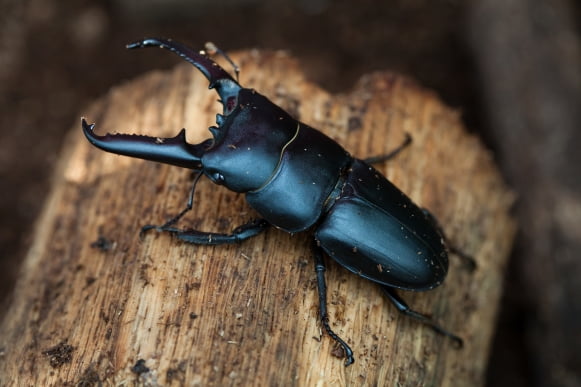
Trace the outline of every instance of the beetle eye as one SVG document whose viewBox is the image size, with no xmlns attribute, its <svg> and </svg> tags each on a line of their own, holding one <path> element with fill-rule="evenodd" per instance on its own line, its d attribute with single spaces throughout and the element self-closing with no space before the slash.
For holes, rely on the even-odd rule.
<svg viewBox="0 0 581 387">
<path fill-rule="evenodd" d="M 214 183 L 219 184 L 224 184 L 224 176 L 221 174 L 217 172 L 210 174 L 211 181 L 212 180 Z"/>
</svg>

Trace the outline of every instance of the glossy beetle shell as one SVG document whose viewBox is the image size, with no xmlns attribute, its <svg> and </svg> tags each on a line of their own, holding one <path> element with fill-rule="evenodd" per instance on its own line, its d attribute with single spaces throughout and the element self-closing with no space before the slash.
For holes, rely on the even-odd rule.
<svg viewBox="0 0 581 387">
<path fill-rule="evenodd" d="M 340 197 L 325 216 L 315 233 L 315 237 L 327 254 L 347 269 L 363 277 L 381 284 L 408 290 L 428 290 L 440 285 L 446 276 L 448 265 L 448 259 L 442 236 L 429 217 L 403 193 L 372 167 L 360 160 L 355 160 L 350 170 Z"/>
</svg>

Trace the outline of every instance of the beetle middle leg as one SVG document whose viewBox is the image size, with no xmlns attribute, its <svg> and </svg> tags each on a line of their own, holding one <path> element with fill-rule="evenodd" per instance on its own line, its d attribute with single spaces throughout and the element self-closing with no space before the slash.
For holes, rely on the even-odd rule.
<svg viewBox="0 0 581 387">
<path fill-rule="evenodd" d="M 381 288 L 385 294 L 398 310 L 400 312 L 422 323 L 430 326 L 436 332 L 452 339 L 460 349 L 463 345 L 463 340 L 456 335 L 446 330 L 437 324 L 434 320 L 429 317 L 411 309 L 403 299 L 399 296 L 394 288 L 387 286 L 381 286 Z"/>
<path fill-rule="evenodd" d="M 325 271 L 326 269 L 320 247 L 316 246 L 316 242 L 313 245 L 313 251 L 315 259 L 315 267 L 317 280 L 319 304 L 319 309 L 321 322 L 327 333 L 334 340 L 342 347 L 346 357 L 345 366 L 348 366 L 354 362 L 353 352 L 349 345 L 336 334 L 330 327 L 327 309 L 326 287 L 325 276 Z"/>
<path fill-rule="evenodd" d="M 374 156 L 363 159 L 363 161 L 369 164 L 374 164 L 382 162 L 387 161 L 395 157 L 404 149 L 411 144 L 412 138 L 410 134 L 406 132 L 406 137 L 403 143 L 399 145 L 399 146 L 388 153 L 383 155 Z"/>
</svg>

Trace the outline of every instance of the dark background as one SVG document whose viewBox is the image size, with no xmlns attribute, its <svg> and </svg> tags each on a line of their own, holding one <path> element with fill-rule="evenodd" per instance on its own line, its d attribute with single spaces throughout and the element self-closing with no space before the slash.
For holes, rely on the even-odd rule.
<svg viewBox="0 0 581 387">
<path fill-rule="evenodd" d="M 503 305 L 488 371 L 488 386 L 581 386 L 581 170 L 581 6 L 573 0 L 540 1 L 530 0 L 478 0 L 474 1 L 386 0 L 331 1 L 327 0 L 262 1 L 256 0 L 108 0 L 0 0 L 0 297 L 5 308 L 21 262 L 32 238 L 31 231 L 49 187 L 49 181 L 66 132 L 78 123 L 83 107 L 121 82 L 149 70 L 169 68 L 177 63 L 174 56 L 127 52 L 122 48 L 127 42 L 147 36 L 169 36 L 199 48 L 209 39 L 227 51 L 248 48 L 286 49 L 300 60 L 310 80 L 333 92 L 345 92 L 367 71 L 389 69 L 404 73 L 437 92 L 447 104 L 460 111 L 469 130 L 477 133 L 494 153 L 504 175 L 519 197 L 514 212 L 521 226 L 509 267 Z"/>
</svg>

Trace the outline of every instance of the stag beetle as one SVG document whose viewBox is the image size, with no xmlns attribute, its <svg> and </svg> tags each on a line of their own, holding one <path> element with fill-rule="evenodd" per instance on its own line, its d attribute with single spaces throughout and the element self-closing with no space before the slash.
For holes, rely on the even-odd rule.
<svg viewBox="0 0 581 387">
<path fill-rule="evenodd" d="M 321 322 L 326 331 L 344 350 L 346 366 L 354 362 L 353 350 L 330 328 L 327 314 L 324 252 L 349 271 L 379 284 L 387 297 L 399 311 L 430 326 L 439 333 L 449 337 L 461 347 L 462 339 L 441 327 L 430 318 L 413 310 L 398 296 L 395 289 L 422 291 L 433 289 L 442 283 L 448 271 L 448 256 L 444 234 L 430 213 L 416 205 L 369 163 L 387 160 L 409 143 L 405 143 L 389 155 L 363 160 L 354 158 L 336 142 L 322 133 L 296 120 L 281 108 L 254 90 L 242 87 L 230 74 L 208 57 L 204 51 L 198 52 L 169 39 L 149 38 L 127 45 L 129 49 L 154 46 L 170 50 L 195 66 L 210 81 L 209 88 L 215 88 L 223 106 L 223 113 L 216 116 L 217 125 L 208 128 L 213 137 L 198 144 L 187 144 L 183 128 L 176 137 L 166 138 L 121 134 L 96 135 L 93 131 L 94 125 L 82 120 L 82 128 L 88 140 L 99 149 L 114 153 L 169 164 L 194 170 L 197 174 L 185 209 L 162 226 L 147 225 L 142 228 L 143 232 L 152 229 L 168 232 L 189 243 L 204 245 L 237 243 L 252 237 L 272 226 L 290 233 L 296 233 L 311 229 L 314 235 L 313 245 Z M 191 208 L 196 183 L 202 174 L 212 181 L 238 193 L 245 193 L 247 202 L 263 217 L 235 228 L 231 234 L 211 233 L 195 230 L 182 230 L 172 226 Z"/>
</svg>

